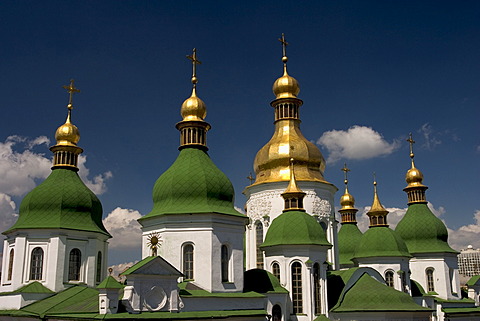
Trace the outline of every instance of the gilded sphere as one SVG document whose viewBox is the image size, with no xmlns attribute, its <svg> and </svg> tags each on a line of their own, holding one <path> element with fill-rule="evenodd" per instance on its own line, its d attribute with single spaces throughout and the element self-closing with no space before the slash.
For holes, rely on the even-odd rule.
<svg viewBox="0 0 480 321">
<path fill-rule="evenodd" d="M 275 82 L 272 89 L 274 94 L 275 94 L 277 99 L 282 98 L 296 98 L 300 91 L 300 88 L 297 80 L 285 73 L 282 77 L 278 78 Z"/>
<path fill-rule="evenodd" d="M 413 167 L 407 171 L 406 178 L 406 182 L 410 185 L 415 185 L 422 184 L 423 178 L 423 174 L 417 168 Z"/>
<path fill-rule="evenodd" d="M 68 122 L 58 128 L 56 132 L 55 137 L 57 144 L 64 145 L 76 145 L 80 139 L 80 134 L 78 128 L 74 125 Z"/>
<path fill-rule="evenodd" d="M 182 105 L 181 110 L 181 117 L 182 115 L 184 121 L 195 120 L 203 120 L 206 116 L 207 112 L 205 103 L 199 98 L 195 96 L 191 96 L 190 98 L 186 99 Z"/>
<path fill-rule="evenodd" d="M 348 193 L 346 193 L 342 195 L 340 199 L 340 203 L 342 206 L 343 207 L 348 207 L 352 208 L 354 205 L 355 201 L 354 197 L 350 194 Z"/>
</svg>

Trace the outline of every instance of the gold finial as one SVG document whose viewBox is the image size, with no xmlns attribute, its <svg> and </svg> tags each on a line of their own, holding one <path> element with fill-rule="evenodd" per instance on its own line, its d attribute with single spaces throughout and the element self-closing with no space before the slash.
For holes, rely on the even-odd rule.
<svg viewBox="0 0 480 321">
<path fill-rule="evenodd" d="M 348 173 L 350 170 L 351 169 L 347 168 L 346 163 L 344 163 L 344 167 L 341 169 L 344 173 L 344 184 L 347 185 L 348 185 Z"/>
<path fill-rule="evenodd" d="M 295 174 L 294 169 L 294 159 L 292 158 L 290 158 L 290 181 L 285 193 L 302 193 L 301 189 L 297 186 Z"/>
<path fill-rule="evenodd" d="M 253 178 L 251 171 L 249 174 L 249 176 L 245 177 L 250 181 L 250 185 L 253 184 L 253 183 L 255 180 L 254 176 Z"/>
<path fill-rule="evenodd" d="M 285 37 L 283 32 L 281 38 L 277 39 L 282 43 L 282 53 L 283 51 L 282 62 L 283 62 L 285 67 L 288 60 L 286 53 L 286 48 L 289 44 L 286 42 Z"/>
<path fill-rule="evenodd" d="M 290 157 L 290 181 L 288 186 L 284 193 L 282 193 L 282 197 L 284 198 L 285 202 L 285 211 L 294 209 L 297 210 L 303 210 L 303 199 L 306 194 L 297 186 L 294 169 L 294 159 Z"/>
<path fill-rule="evenodd" d="M 377 192 L 377 186 L 376 175 L 374 171 L 373 175 L 374 179 L 373 183 L 374 187 L 374 199 L 371 208 L 367 214 L 369 216 L 370 220 L 370 227 L 375 226 L 388 226 L 386 216 L 387 218 L 388 212 L 385 208 L 384 208 L 379 199 Z"/>
<path fill-rule="evenodd" d="M 113 272 L 113 268 L 109 267 L 111 268 L 108 268 L 109 275 L 111 276 Z"/>
<path fill-rule="evenodd" d="M 63 88 L 66 89 L 69 94 L 69 102 L 67 106 L 67 107 L 69 110 L 70 111 L 73 107 L 73 94 L 75 93 L 79 93 L 80 91 L 79 89 L 75 88 L 74 83 L 74 79 L 71 79 L 69 85 L 64 85 Z"/>
<path fill-rule="evenodd" d="M 192 65 L 193 69 L 192 74 L 192 78 L 191 80 L 194 87 L 195 88 L 198 81 L 197 77 L 196 76 L 196 65 L 201 63 L 202 62 L 197 59 L 196 50 L 196 48 L 193 48 L 193 53 L 194 54 L 185 56 L 190 60 L 192 61 Z"/>
</svg>

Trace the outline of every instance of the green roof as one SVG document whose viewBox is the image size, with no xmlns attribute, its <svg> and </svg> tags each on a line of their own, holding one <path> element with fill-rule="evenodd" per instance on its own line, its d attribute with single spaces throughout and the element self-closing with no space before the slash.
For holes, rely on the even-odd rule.
<svg viewBox="0 0 480 321">
<path fill-rule="evenodd" d="M 442 308 L 442 311 L 448 316 L 454 314 L 470 314 L 473 316 L 480 316 L 480 307 L 465 307 L 463 308 Z"/>
<path fill-rule="evenodd" d="M 149 256 L 136 263 L 132 266 L 120 274 L 121 275 L 128 275 L 134 272 L 140 268 L 156 258 L 156 256 Z"/>
<path fill-rule="evenodd" d="M 467 286 L 474 286 L 480 279 L 480 275 L 475 275 L 471 277 L 466 283 Z"/>
<path fill-rule="evenodd" d="M 229 317 L 238 317 L 236 318 L 245 317 L 245 318 L 252 317 L 265 317 L 268 313 L 264 310 L 223 310 L 221 311 L 212 311 L 172 312 L 144 312 L 137 314 L 133 314 L 125 312 L 113 314 L 103 314 L 105 315 L 91 313 L 75 314 L 55 314 L 55 318 L 82 320 L 102 320 L 106 319 L 119 320 L 124 320 L 155 319 L 178 320 L 193 320 L 200 319 L 204 320 L 209 319 L 225 319 Z"/>
<path fill-rule="evenodd" d="M 344 223 L 341 227 L 338 233 L 339 262 L 343 266 L 349 265 L 353 266 L 354 262 L 350 260 L 354 257 L 355 250 L 360 241 L 363 235 L 356 224 Z"/>
<path fill-rule="evenodd" d="M 66 229 L 96 232 L 110 236 L 103 225 L 102 220 L 102 216 L 103 212 L 101 203 L 94 193 L 86 186 L 74 170 L 62 168 L 53 169 L 49 176 L 40 184 L 25 196 L 21 203 L 17 222 L 8 230 L 4 234 L 20 229 Z"/>
<path fill-rule="evenodd" d="M 54 292 L 47 288 L 39 282 L 35 280 L 35 282 L 30 283 L 12 292 L 15 293 L 42 293 L 47 294 L 54 293 Z"/>
<path fill-rule="evenodd" d="M 324 230 L 315 218 L 303 211 L 294 210 L 290 210 L 284 212 L 279 216 L 273 220 L 267 232 L 264 243 L 261 246 L 262 248 L 279 245 L 314 245 L 331 246 L 331 244 L 327 241 Z"/>
<path fill-rule="evenodd" d="M 411 257 L 408 251 L 406 244 L 396 232 L 388 227 L 384 226 L 376 226 L 368 229 L 363 235 L 355 251 L 354 258 L 383 257 Z"/>
<path fill-rule="evenodd" d="M 318 316 L 313 320 L 316 321 L 330 321 L 330 319 L 324 315 L 322 314 Z"/>
<path fill-rule="evenodd" d="M 427 294 L 421 285 L 421 284 L 416 281 L 412 279 L 410 279 L 411 283 L 411 292 L 413 297 L 419 297 L 423 296 Z"/>
<path fill-rule="evenodd" d="M 434 215 L 425 203 L 413 203 L 415 204 L 410 204 L 404 217 L 401 219 L 396 228 L 397 233 L 400 235 L 405 242 L 411 254 L 422 253 L 458 253 L 449 246 L 448 241 L 448 232 L 444 224 L 439 218 Z"/>
<path fill-rule="evenodd" d="M 33 303 L 22 308 L 22 311 L 35 314 L 43 318 L 46 315 L 68 313 L 98 313 L 99 309 L 98 304 L 98 290 L 89 287 L 77 285 L 78 286 L 73 286 L 54 295 L 45 299 Z"/>
<path fill-rule="evenodd" d="M 254 291 L 260 293 L 288 293 L 288 290 L 281 286 L 280 281 L 271 273 L 265 270 L 261 269 L 252 269 L 244 272 L 244 292 Z"/>
<path fill-rule="evenodd" d="M 206 151 L 195 147 L 182 148 L 176 160 L 167 171 L 162 174 L 156 182 L 153 191 L 153 199 L 154 205 L 152 211 L 139 220 L 143 220 L 160 215 L 171 214 L 200 213 L 218 213 L 246 217 L 234 209 L 234 190 L 230 181 L 224 173 L 217 168 L 210 158 Z"/>
<path fill-rule="evenodd" d="M 97 287 L 97 289 L 123 289 L 124 287 L 124 285 L 123 285 L 117 281 L 114 277 L 110 276 L 109 276 L 103 280 Z"/>
<path fill-rule="evenodd" d="M 398 291 L 379 282 L 365 272 L 357 281 L 354 285 L 342 293 L 336 305 L 332 308 L 331 312 L 342 312 L 379 311 L 383 312 L 408 311 L 429 311 L 431 310 L 417 305 L 408 294 Z"/>
<path fill-rule="evenodd" d="M 179 294 L 183 297 L 205 297 L 216 298 L 214 297 L 221 298 L 261 298 L 266 297 L 259 293 L 251 291 L 249 292 L 211 292 L 201 289 L 194 285 L 189 282 L 183 282 L 178 284 L 180 290 Z"/>
</svg>

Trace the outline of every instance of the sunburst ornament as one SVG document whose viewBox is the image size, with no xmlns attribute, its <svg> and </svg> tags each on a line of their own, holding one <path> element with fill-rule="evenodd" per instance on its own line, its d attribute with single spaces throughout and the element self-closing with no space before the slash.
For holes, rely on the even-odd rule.
<svg viewBox="0 0 480 321">
<path fill-rule="evenodd" d="M 157 256 L 157 250 L 163 241 L 161 238 L 161 237 L 157 232 L 153 232 L 149 234 L 147 238 L 148 242 L 147 241 L 147 246 L 149 246 L 152 252 L 151 256 Z"/>
</svg>

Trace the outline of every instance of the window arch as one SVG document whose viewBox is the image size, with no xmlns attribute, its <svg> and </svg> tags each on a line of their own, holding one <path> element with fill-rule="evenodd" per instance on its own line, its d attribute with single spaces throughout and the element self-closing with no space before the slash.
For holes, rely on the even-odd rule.
<svg viewBox="0 0 480 321">
<path fill-rule="evenodd" d="M 282 313 L 280 305 L 277 304 L 273 306 L 272 311 L 272 321 L 281 321 L 282 319 Z"/>
<path fill-rule="evenodd" d="M 96 282 L 99 283 L 102 281 L 102 252 L 100 251 L 99 250 L 97 256 L 96 273 Z"/>
<path fill-rule="evenodd" d="M 12 279 L 13 269 L 14 251 L 14 249 L 11 249 L 9 255 L 9 263 L 8 268 L 7 281 L 10 281 Z"/>
<path fill-rule="evenodd" d="M 229 250 L 227 245 L 222 245 L 221 248 L 221 272 L 222 282 L 229 282 Z"/>
<path fill-rule="evenodd" d="M 184 278 L 189 280 L 193 280 L 194 276 L 194 248 L 192 244 L 185 244 L 183 248 L 183 270 Z"/>
<path fill-rule="evenodd" d="M 315 314 L 321 314 L 321 301 L 320 280 L 320 267 L 319 263 L 315 263 L 313 266 L 313 272 L 314 292 L 314 302 Z"/>
<path fill-rule="evenodd" d="M 433 277 L 434 269 L 432 268 L 427 268 L 426 271 L 427 290 L 427 292 L 433 292 L 435 291 L 434 284 L 434 275 Z"/>
<path fill-rule="evenodd" d="M 387 286 L 394 288 L 394 272 L 390 270 L 389 270 L 385 272 L 385 281 Z"/>
<path fill-rule="evenodd" d="M 256 256 L 257 268 L 263 269 L 264 268 L 263 259 L 263 253 L 260 247 L 263 242 L 263 226 L 261 222 L 257 221 L 255 225 L 256 235 Z"/>
<path fill-rule="evenodd" d="M 293 312 L 295 314 L 299 314 L 303 312 L 303 308 L 302 285 L 302 265 L 298 262 L 294 262 L 291 267 L 292 290 L 292 294 Z"/>
<path fill-rule="evenodd" d="M 38 247 L 37 247 L 35 248 L 34 248 L 31 254 L 30 278 L 30 280 L 41 280 L 42 278 L 43 266 L 44 252 L 42 248 Z"/>
<path fill-rule="evenodd" d="M 280 279 L 280 267 L 278 263 L 276 262 L 275 261 L 272 265 L 272 273 L 279 281 Z"/>
<path fill-rule="evenodd" d="M 69 258 L 69 269 L 68 280 L 71 281 L 79 281 L 80 279 L 81 259 L 81 252 L 79 249 L 75 248 L 70 251 Z"/>
</svg>

